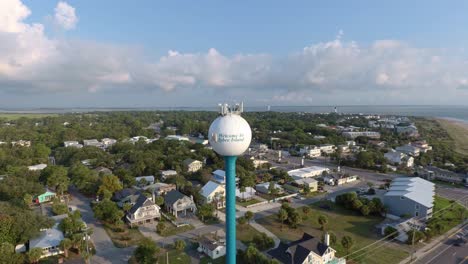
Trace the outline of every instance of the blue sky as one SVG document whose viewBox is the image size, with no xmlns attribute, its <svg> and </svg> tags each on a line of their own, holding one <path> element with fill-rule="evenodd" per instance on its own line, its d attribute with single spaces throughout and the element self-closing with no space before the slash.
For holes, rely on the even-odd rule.
<svg viewBox="0 0 468 264">
<path fill-rule="evenodd" d="M 468 1 L 222 1 L 85 1 L 71 0 L 62 2 L 47 0 L 5 0 L 0 5 L 0 35 L 0 53 L 9 51 L 4 61 L 0 58 L 0 104 L 10 106 L 157 106 L 214 104 L 219 101 L 244 100 L 253 105 L 415 104 L 465 104 L 468 88 L 467 56 L 464 49 L 467 45 Z M 30 44 L 18 46 L 20 39 L 29 40 Z M 22 10 L 14 19 L 11 10 Z M 31 30 L 34 24 L 41 24 L 40 29 Z"/>
</svg>

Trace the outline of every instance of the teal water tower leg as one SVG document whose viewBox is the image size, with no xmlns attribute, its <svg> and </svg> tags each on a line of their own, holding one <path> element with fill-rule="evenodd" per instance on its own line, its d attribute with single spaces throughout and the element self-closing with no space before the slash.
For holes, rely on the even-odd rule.
<svg viewBox="0 0 468 264">
<path fill-rule="evenodd" d="M 227 241 L 226 250 L 226 264 L 236 264 L 236 210 L 235 208 L 236 200 L 235 194 L 236 186 L 235 180 L 236 176 L 236 156 L 224 156 L 225 161 L 226 183 L 226 243 Z"/>
</svg>

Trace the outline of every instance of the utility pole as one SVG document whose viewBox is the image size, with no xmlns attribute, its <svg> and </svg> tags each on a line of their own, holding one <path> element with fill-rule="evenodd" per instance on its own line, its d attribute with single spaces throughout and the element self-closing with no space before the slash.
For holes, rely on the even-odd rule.
<svg viewBox="0 0 468 264">
<path fill-rule="evenodd" d="M 415 250 L 414 251 L 415 237 L 415 229 L 413 228 L 412 242 L 412 246 L 411 257 L 410 262 L 412 262 Z"/>
</svg>

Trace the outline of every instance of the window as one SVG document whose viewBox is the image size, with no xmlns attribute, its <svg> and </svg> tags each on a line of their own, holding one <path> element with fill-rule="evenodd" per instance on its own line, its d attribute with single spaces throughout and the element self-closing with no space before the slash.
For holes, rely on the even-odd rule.
<svg viewBox="0 0 468 264">
<path fill-rule="evenodd" d="M 419 216 L 419 212 L 416 211 L 415 214 L 415 216 Z"/>
<path fill-rule="evenodd" d="M 416 210 L 419 210 L 419 204 L 416 204 L 415 207 Z"/>
</svg>

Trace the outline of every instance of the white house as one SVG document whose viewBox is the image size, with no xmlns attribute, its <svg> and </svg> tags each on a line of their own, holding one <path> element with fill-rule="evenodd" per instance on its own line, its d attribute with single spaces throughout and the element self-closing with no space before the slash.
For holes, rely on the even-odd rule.
<svg viewBox="0 0 468 264">
<path fill-rule="evenodd" d="M 298 179 L 321 176 L 324 172 L 330 173 L 330 169 L 328 168 L 316 166 L 310 166 L 312 167 L 308 167 L 292 170 L 287 172 L 289 176 L 293 177 L 294 179 Z"/>
<path fill-rule="evenodd" d="M 183 164 L 187 172 L 192 173 L 199 171 L 203 166 L 203 164 L 201 161 L 192 159 L 187 159 L 183 161 Z"/>
<path fill-rule="evenodd" d="M 12 141 L 11 144 L 12 146 L 16 146 L 29 147 L 31 146 L 31 141 L 23 140 L 19 140 L 17 141 Z"/>
<path fill-rule="evenodd" d="M 131 226 L 136 225 L 140 225 L 146 223 L 153 222 L 161 217 L 160 211 L 160 207 L 153 202 L 152 199 L 148 198 L 144 195 L 140 194 L 136 202 L 133 206 L 128 212 L 126 216 L 126 220 Z"/>
<path fill-rule="evenodd" d="M 323 145 L 319 145 L 319 147 L 322 153 L 329 154 L 334 153 L 336 149 L 337 148 L 333 145 L 331 144 L 321 144 Z"/>
<path fill-rule="evenodd" d="M 393 150 L 390 151 L 384 154 L 384 158 L 393 164 L 397 164 L 406 167 L 412 167 L 414 164 L 414 158 L 409 156 L 404 153 Z"/>
<path fill-rule="evenodd" d="M 305 155 L 310 158 L 314 158 L 322 156 L 321 155 L 321 149 L 315 146 L 307 146 L 303 148 L 300 148 L 300 151 L 299 151 L 301 155 Z"/>
<path fill-rule="evenodd" d="M 103 148 L 104 146 L 104 144 L 100 142 L 96 139 L 91 139 L 89 140 L 83 140 L 83 145 L 86 146 L 95 146 L 93 147 Z"/>
<path fill-rule="evenodd" d="M 217 209 L 223 208 L 226 206 L 225 195 L 225 187 L 222 185 L 212 181 L 208 181 L 202 188 L 200 192 L 202 197 L 203 197 L 203 203 L 206 204 L 215 204 Z"/>
<path fill-rule="evenodd" d="M 226 253 L 226 242 L 224 234 L 210 233 L 200 237 L 199 241 L 199 246 L 197 250 L 201 253 L 203 253 L 210 257 L 212 259 L 216 259 L 225 255 Z"/>
<path fill-rule="evenodd" d="M 38 164 L 36 165 L 28 166 L 28 170 L 31 171 L 40 171 L 46 168 L 47 166 L 47 164 Z"/>
<path fill-rule="evenodd" d="M 104 146 L 105 148 L 106 146 L 106 148 L 111 146 L 115 144 L 116 142 L 117 144 L 117 140 L 115 139 L 107 138 L 103 138 L 101 141 Z"/>
<path fill-rule="evenodd" d="M 77 141 L 64 141 L 64 147 L 70 147 L 81 148 L 84 146 L 81 144 Z"/>
<path fill-rule="evenodd" d="M 59 225 L 62 220 L 67 217 L 67 214 L 51 217 L 55 220 L 55 224 L 50 229 L 41 230 L 39 236 L 34 238 L 29 241 L 29 247 L 30 249 L 34 248 L 38 248 L 42 249 L 42 253 L 41 258 L 43 258 L 64 253 L 60 248 L 60 243 L 64 238 L 63 232 L 59 229 Z"/>
<path fill-rule="evenodd" d="M 236 188 L 236 198 L 242 201 L 243 200 L 249 200 L 253 198 L 255 194 L 255 189 L 251 187 L 246 187 L 244 192 L 241 192 L 239 188 Z"/>
<path fill-rule="evenodd" d="M 420 152 L 420 149 L 417 147 L 413 146 L 409 144 L 407 145 L 400 146 L 395 148 L 396 151 L 404 153 L 411 156 L 415 157 L 419 156 Z"/>
<path fill-rule="evenodd" d="M 191 140 L 187 137 L 178 135 L 169 135 L 164 139 L 168 140 L 183 141 L 188 141 Z"/>
<path fill-rule="evenodd" d="M 173 170 L 163 170 L 165 171 L 161 171 L 161 179 L 164 180 L 168 179 L 172 177 L 177 176 L 177 171 Z"/>
<path fill-rule="evenodd" d="M 212 180 L 220 184 L 226 185 L 226 178 L 225 171 L 219 169 L 212 172 Z M 235 179 L 236 181 L 236 185 L 239 180 L 239 178 L 237 177 Z"/>
<path fill-rule="evenodd" d="M 140 176 L 135 178 L 136 182 L 137 185 L 149 185 L 154 184 L 155 180 L 154 176 L 152 175 L 148 176 Z M 143 180 L 146 183 L 144 184 L 143 184 Z"/>
<path fill-rule="evenodd" d="M 255 187 L 256 191 L 261 193 L 268 194 L 270 193 L 269 186 L 270 188 L 270 182 L 265 182 L 267 183 L 261 183 L 256 185 Z M 276 189 L 278 193 L 282 193 L 284 192 L 283 188 L 279 185 L 275 183 L 274 184 L 274 189 Z"/>
</svg>

